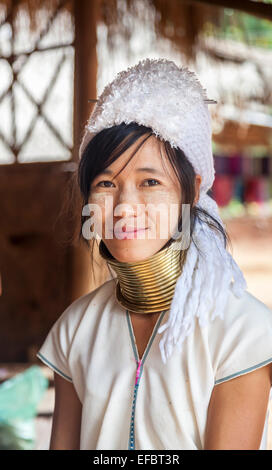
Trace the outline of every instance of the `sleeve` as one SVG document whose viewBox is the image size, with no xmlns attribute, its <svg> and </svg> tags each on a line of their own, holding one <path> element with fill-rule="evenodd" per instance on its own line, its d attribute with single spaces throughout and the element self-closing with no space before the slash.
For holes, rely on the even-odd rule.
<svg viewBox="0 0 272 470">
<path fill-rule="evenodd" d="M 68 381 L 72 382 L 72 374 L 69 365 L 69 353 L 71 341 L 71 325 L 69 325 L 70 310 L 69 306 L 52 326 L 36 356 L 51 369 L 56 372 Z"/>
<path fill-rule="evenodd" d="M 272 362 L 272 310 L 250 293 L 247 290 L 241 299 L 237 299 L 232 293 L 225 312 L 223 320 L 219 318 L 214 320 L 215 324 L 211 329 L 209 341 L 212 351 L 212 358 L 216 385 L 264 366 Z"/>
</svg>

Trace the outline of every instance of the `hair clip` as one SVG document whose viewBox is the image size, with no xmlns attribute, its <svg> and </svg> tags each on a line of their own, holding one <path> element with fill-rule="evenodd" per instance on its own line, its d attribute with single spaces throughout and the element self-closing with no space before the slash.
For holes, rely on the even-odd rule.
<svg viewBox="0 0 272 470">
<path fill-rule="evenodd" d="M 217 101 L 209 99 L 204 99 L 205 102 L 211 104 L 217 104 Z"/>
<path fill-rule="evenodd" d="M 208 99 L 204 99 L 205 102 L 211 104 L 217 104 L 217 101 L 216 100 Z M 96 102 L 99 100 L 97 99 L 88 99 L 88 102 Z"/>
</svg>

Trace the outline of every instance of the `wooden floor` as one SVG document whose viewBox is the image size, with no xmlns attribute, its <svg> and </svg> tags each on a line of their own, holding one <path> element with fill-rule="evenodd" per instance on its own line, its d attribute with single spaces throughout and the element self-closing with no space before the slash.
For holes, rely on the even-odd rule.
<svg viewBox="0 0 272 470">
<path fill-rule="evenodd" d="M 248 218 L 232 220 L 226 221 L 226 227 L 232 241 L 233 250 L 231 252 L 235 260 L 243 271 L 248 284 L 248 290 L 265 303 L 272 309 L 272 291 L 271 287 L 272 275 L 272 219 L 265 220 L 256 220 Z M 53 372 L 39 361 L 39 364 L 43 372 L 50 382 L 50 386 L 46 392 L 38 407 L 38 414 L 35 420 L 36 436 L 37 436 L 35 449 L 38 450 L 48 449 L 50 438 L 52 422 L 52 415 L 54 403 Z M 32 364 L 0 364 L 0 382 L 23 370 Z M 272 399 L 269 408 L 268 447 L 272 451 Z"/>
</svg>

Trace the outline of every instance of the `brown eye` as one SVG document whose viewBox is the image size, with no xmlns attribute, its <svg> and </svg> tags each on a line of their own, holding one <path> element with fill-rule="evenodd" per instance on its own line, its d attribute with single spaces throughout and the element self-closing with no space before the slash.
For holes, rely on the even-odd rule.
<svg viewBox="0 0 272 470">
<path fill-rule="evenodd" d="M 99 186 L 103 183 L 107 183 L 106 184 L 106 186 L 101 186 L 104 187 L 111 187 L 107 185 L 108 183 L 111 184 L 112 184 L 112 182 L 107 180 L 103 180 L 105 181 L 101 181 L 96 185 Z"/>
<path fill-rule="evenodd" d="M 155 179 L 148 179 L 144 181 L 147 182 L 155 182 L 155 184 L 151 184 L 151 186 L 156 186 L 154 185 L 160 184 L 159 181 L 158 181 Z M 148 186 L 150 186 L 149 183 Z"/>
</svg>

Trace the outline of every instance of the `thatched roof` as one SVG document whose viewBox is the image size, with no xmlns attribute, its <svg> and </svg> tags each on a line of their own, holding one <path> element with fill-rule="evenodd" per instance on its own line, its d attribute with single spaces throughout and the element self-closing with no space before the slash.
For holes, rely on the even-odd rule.
<svg viewBox="0 0 272 470">
<path fill-rule="evenodd" d="M 97 3 L 97 24 L 104 25 L 107 31 L 106 38 L 109 53 L 116 51 L 117 38 L 127 45 L 123 53 L 129 57 L 130 51 L 130 40 L 134 32 L 136 20 L 146 25 L 153 33 L 153 41 L 163 38 L 171 42 L 173 51 L 177 51 L 191 63 L 195 61 L 199 54 L 205 55 L 207 62 L 207 68 L 215 70 L 214 77 L 223 63 L 225 70 L 232 69 L 242 75 L 244 64 L 251 64 L 254 73 L 248 74 L 246 86 L 236 91 L 234 82 L 228 81 L 228 90 L 221 90 L 220 96 L 210 96 L 218 101 L 221 106 L 228 102 L 229 95 L 237 108 L 244 109 L 251 102 L 261 105 L 272 105 L 272 96 L 271 92 L 272 74 L 265 64 L 271 63 L 271 52 L 256 48 L 237 42 L 208 38 L 202 34 L 204 25 L 208 22 L 220 27 L 224 7 L 249 13 L 261 18 L 272 19 L 272 5 L 262 1 L 244 0 L 136 0 L 91 0 Z M 35 32 L 41 30 L 41 9 L 46 20 L 44 24 L 56 15 L 58 11 L 65 10 L 73 15 L 74 1 L 60 0 L 0 0 L 0 25 L 11 15 L 16 19 L 17 12 L 25 10 L 28 14 L 30 31 Z M 71 28 L 71 22 L 68 15 L 63 15 L 61 22 L 61 28 Z M 14 21 L 15 30 L 19 22 Z M 220 112 L 219 106 L 215 108 Z"/>
<path fill-rule="evenodd" d="M 262 1 L 240 0 L 147 0 L 143 2 L 132 0 L 92 0 L 98 3 L 98 22 L 103 22 L 107 27 L 108 48 L 115 47 L 114 39 L 117 33 L 129 42 L 131 34 L 131 24 L 126 20 L 129 13 L 135 18 L 139 18 L 146 22 L 150 16 L 150 12 L 153 12 L 155 35 L 170 40 L 176 48 L 182 52 L 190 59 L 194 59 L 198 38 L 207 19 L 214 23 L 219 23 L 223 8 L 230 8 L 272 20 L 272 6 Z M 6 16 L 12 15 L 16 16 L 16 10 L 26 10 L 30 20 L 30 31 L 36 31 L 40 26 L 38 13 L 41 9 L 49 15 L 54 15 L 55 11 L 65 9 L 72 12 L 74 2 L 65 0 L 0 0 L 0 25 Z"/>
</svg>

